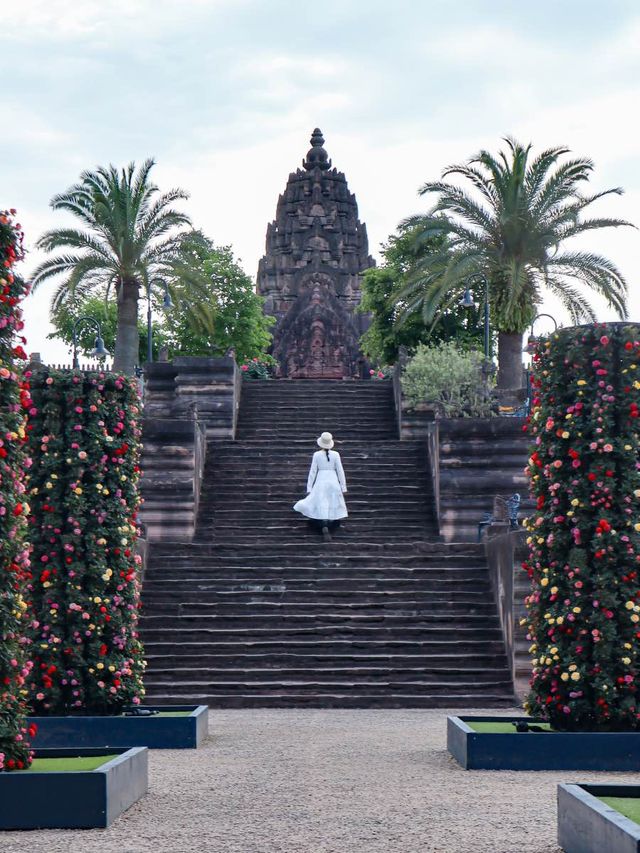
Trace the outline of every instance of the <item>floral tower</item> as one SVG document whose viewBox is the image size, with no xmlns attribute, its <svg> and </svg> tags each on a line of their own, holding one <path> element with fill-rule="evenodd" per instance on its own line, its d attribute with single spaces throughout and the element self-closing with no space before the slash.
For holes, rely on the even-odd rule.
<svg viewBox="0 0 640 853">
<path fill-rule="evenodd" d="M 280 377 L 313 379 L 324 378 L 355 378 L 362 375 L 363 361 L 359 348 L 359 339 L 367 324 L 366 316 L 354 312 L 360 300 L 361 272 L 375 264 L 369 253 L 366 226 L 359 221 L 355 195 L 349 191 L 345 175 L 334 168 L 324 147 L 324 138 L 317 127 L 311 136 L 311 147 L 299 170 L 290 174 L 284 193 L 279 197 L 275 221 L 267 226 L 266 253 L 260 262 L 258 272 L 258 291 L 265 299 L 265 312 L 275 317 L 273 354 L 278 363 L 277 373 Z"/>
</svg>

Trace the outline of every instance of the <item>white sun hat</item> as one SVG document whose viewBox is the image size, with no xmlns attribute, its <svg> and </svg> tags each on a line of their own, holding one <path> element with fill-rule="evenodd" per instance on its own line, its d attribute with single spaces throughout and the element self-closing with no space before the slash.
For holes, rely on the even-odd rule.
<svg viewBox="0 0 640 853">
<path fill-rule="evenodd" d="M 320 448 L 327 450 L 332 449 L 334 445 L 334 441 L 331 433 L 327 432 L 323 432 L 317 440 L 317 443 Z"/>
</svg>

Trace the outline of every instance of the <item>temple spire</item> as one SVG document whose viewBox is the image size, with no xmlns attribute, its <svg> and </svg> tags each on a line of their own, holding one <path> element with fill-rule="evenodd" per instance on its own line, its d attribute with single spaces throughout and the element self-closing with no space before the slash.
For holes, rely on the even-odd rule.
<svg viewBox="0 0 640 853">
<path fill-rule="evenodd" d="M 325 141 L 320 128 L 315 128 L 312 133 L 310 141 L 312 147 L 308 151 L 306 159 L 302 162 L 305 170 L 310 171 L 316 168 L 323 170 L 329 170 L 332 164 L 326 151 L 323 146 Z"/>
</svg>

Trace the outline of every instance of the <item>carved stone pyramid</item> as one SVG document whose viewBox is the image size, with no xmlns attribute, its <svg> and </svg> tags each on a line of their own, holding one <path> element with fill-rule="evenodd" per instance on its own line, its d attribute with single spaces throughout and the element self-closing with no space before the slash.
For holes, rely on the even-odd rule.
<svg viewBox="0 0 640 853">
<path fill-rule="evenodd" d="M 284 193 L 278 199 L 275 221 L 267 226 L 266 253 L 258 265 L 258 292 L 266 299 L 265 312 L 275 317 L 273 353 L 278 362 L 278 377 L 318 379 L 358 378 L 363 375 L 364 361 L 357 343 L 367 324 L 367 316 L 354 312 L 360 300 L 361 273 L 375 263 L 369 254 L 366 226 L 359 221 L 355 195 L 349 191 L 345 175 L 334 168 L 324 147 L 324 138 L 317 127 L 311 136 L 311 147 L 299 170 L 290 174 Z"/>
</svg>

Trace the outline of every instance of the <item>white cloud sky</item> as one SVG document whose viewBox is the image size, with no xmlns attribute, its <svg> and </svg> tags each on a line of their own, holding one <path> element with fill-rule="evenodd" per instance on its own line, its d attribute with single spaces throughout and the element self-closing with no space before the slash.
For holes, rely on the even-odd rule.
<svg viewBox="0 0 640 853">
<path fill-rule="evenodd" d="M 640 189 L 640 9 L 633 0 L 610 0 L 606 8 L 594 0 L 540 0 L 535 7 L 506 0 L 460 0 L 455 5 L 445 0 L 329 0 L 313 5 L 286 0 L 22 0 L 19 13 L 4 21 L 0 47 L 15 86 L 0 93 L 0 111 L 9 118 L 0 141 L 0 206 L 17 207 L 31 247 L 41 231 L 63 221 L 47 207 L 51 196 L 73 184 L 84 167 L 156 157 L 155 181 L 163 188 L 179 185 L 192 194 L 186 206 L 195 223 L 220 244 L 232 244 L 251 275 L 264 249 L 264 236 L 289 173 L 301 164 L 313 126 L 322 127 L 328 152 L 356 194 L 374 253 L 403 217 L 426 207 L 416 194 L 421 183 L 437 177 L 446 165 L 468 158 L 483 146 L 495 151 L 509 134 L 540 147 L 561 144 L 596 161 L 593 190 L 622 185 L 627 194 L 602 201 L 599 212 L 639 221 Z M 615 260 L 629 279 L 631 315 L 640 320 L 640 248 L 636 230 L 594 234 L 592 247 Z M 63 357 L 63 348 L 46 340 L 50 286 L 28 300 L 26 312 L 29 347 L 56 361 Z M 39 259 L 32 251 L 26 265 L 27 273 Z"/>
</svg>

